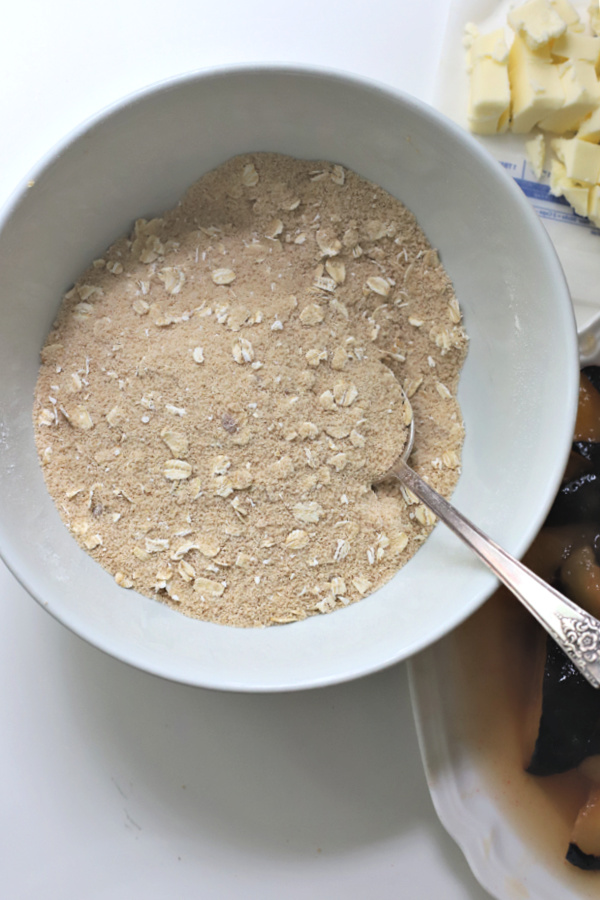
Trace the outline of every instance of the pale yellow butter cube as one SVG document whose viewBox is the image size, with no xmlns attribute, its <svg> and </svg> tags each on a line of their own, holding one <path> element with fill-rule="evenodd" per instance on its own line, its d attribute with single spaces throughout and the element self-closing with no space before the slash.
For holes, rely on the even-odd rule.
<svg viewBox="0 0 600 900">
<path fill-rule="evenodd" d="M 592 2 L 588 8 L 590 25 L 592 32 L 597 35 L 600 35 L 600 5 L 596 2 Z"/>
<path fill-rule="evenodd" d="M 591 191 L 590 187 L 573 181 L 573 184 L 565 187 L 563 195 L 577 214 L 584 217 L 588 217 L 589 199 Z"/>
<path fill-rule="evenodd" d="M 600 145 L 574 138 L 557 138 L 552 141 L 552 147 L 558 158 L 565 166 L 567 177 L 590 184 L 596 184 L 600 178 Z"/>
<path fill-rule="evenodd" d="M 490 58 L 483 58 L 476 63 L 471 72 L 470 81 L 470 93 L 468 115 L 469 128 L 473 133 L 488 135 L 505 131 L 508 126 L 510 110 L 510 91 L 507 66 L 499 63 Z"/>
<path fill-rule="evenodd" d="M 581 124 L 576 136 L 580 139 L 596 143 L 600 143 L 600 106 L 598 106 Z"/>
<path fill-rule="evenodd" d="M 550 193 L 556 197 L 564 196 L 576 213 L 582 216 L 587 216 L 589 203 L 590 190 L 590 186 L 582 184 L 567 176 L 565 165 L 554 158 L 551 165 Z"/>
<path fill-rule="evenodd" d="M 550 0 L 550 4 L 563 20 L 571 31 L 578 31 L 584 27 L 580 21 L 579 15 L 572 5 L 568 0 Z"/>
<path fill-rule="evenodd" d="M 568 179 L 564 163 L 554 157 L 551 161 L 550 188 L 550 193 L 554 196 L 558 197 L 563 196 L 563 188 L 564 184 Z"/>
<path fill-rule="evenodd" d="M 470 66 L 474 66 L 481 60 L 487 58 L 491 59 L 501 64 L 506 63 L 508 59 L 508 47 L 505 38 L 504 29 L 501 28 L 487 34 L 479 35 L 475 36 L 471 44 L 468 56 L 468 61 Z"/>
<path fill-rule="evenodd" d="M 600 186 L 596 185 L 590 189 L 587 216 L 597 227 L 600 227 Z"/>
<path fill-rule="evenodd" d="M 557 38 L 566 30 L 567 24 L 548 0 L 529 0 L 524 4 L 510 11 L 507 18 L 509 24 L 514 31 L 523 38 L 529 48 L 535 50 Z"/>
<path fill-rule="evenodd" d="M 549 54 L 531 52 L 520 35 L 516 34 L 509 53 L 508 69 L 512 101 L 512 121 L 511 128 L 514 133 L 526 133 L 532 130 L 538 122 L 563 106 L 565 97 L 557 66 L 551 64 Z"/>
<path fill-rule="evenodd" d="M 525 143 L 526 154 L 529 162 L 537 179 L 541 178 L 545 161 L 546 149 L 544 137 L 541 133 Z"/>
<path fill-rule="evenodd" d="M 572 31 L 568 30 L 551 45 L 551 56 L 558 61 L 563 61 L 569 59 L 590 61 L 596 68 L 600 59 L 600 37 L 576 33 Z"/>
<path fill-rule="evenodd" d="M 463 39 L 463 45 L 468 49 L 470 48 L 474 40 L 478 37 L 480 33 L 478 27 L 472 22 L 467 22 L 464 28 Z"/>
<path fill-rule="evenodd" d="M 529 47 L 521 35 L 517 34 L 514 37 L 509 50 L 509 67 L 515 64 L 519 64 L 523 65 L 527 60 L 532 60 L 538 63 L 555 64 L 551 54 L 551 44 L 549 43 L 542 45 L 536 49 Z"/>
<path fill-rule="evenodd" d="M 560 134 L 577 129 L 585 117 L 595 109 L 600 101 L 600 89 L 594 65 L 588 61 L 575 59 L 558 65 L 559 74 L 561 85 L 564 91 L 564 102 L 562 107 L 558 110 L 540 120 L 538 124 L 540 128 Z"/>
<path fill-rule="evenodd" d="M 558 197 L 562 196 L 563 192 L 563 183 L 567 177 L 565 164 L 554 157 L 551 161 L 550 190 L 551 194 Z"/>
</svg>

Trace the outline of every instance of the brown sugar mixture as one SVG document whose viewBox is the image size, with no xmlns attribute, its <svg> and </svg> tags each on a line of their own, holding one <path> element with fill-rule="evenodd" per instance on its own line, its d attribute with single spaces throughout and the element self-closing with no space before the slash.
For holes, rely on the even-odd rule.
<svg viewBox="0 0 600 900">
<path fill-rule="evenodd" d="M 236 157 L 202 177 L 175 208 L 159 218 L 138 220 L 130 237 L 119 238 L 67 293 L 43 350 L 34 408 L 35 437 L 48 489 L 73 537 L 124 586 L 159 599 L 187 615 L 228 625 L 257 626 L 289 622 L 345 606 L 381 587 L 413 555 L 430 532 L 436 519 L 409 491 L 392 482 L 374 491 L 371 482 L 389 468 L 403 447 L 411 415 L 398 385 L 403 385 L 414 408 L 417 441 L 411 464 L 440 492 L 449 496 L 458 478 L 463 429 L 455 392 L 467 342 L 452 284 L 412 214 L 388 193 L 338 165 L 260 153 Z"/>
</svg>

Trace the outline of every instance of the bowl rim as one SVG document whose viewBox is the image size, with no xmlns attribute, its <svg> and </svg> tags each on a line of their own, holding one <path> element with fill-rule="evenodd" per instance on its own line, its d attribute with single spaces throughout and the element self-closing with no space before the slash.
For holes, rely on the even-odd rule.
<svg viewBox="0 0 600 900">
<path fill-rule="evenodd" d="M 535 537 L 553 501 L 571 445 L 577 407 L 579 366 L 575 319 L 564 274 L 551 240 L 539 219 L 520 189 L 479 141 L 450 119 L 428 104 L 396 87 L 371 78 L 324 66 L 270 62 L 249 62 L 196 69 L 158 80 L 119 97 L 85 118 L 49 148 L 19 181 L 0 209 L 0 234 L 28 191 L 59 156 L 79 140 L 111 117 L 153 96 L 198 82 L 204 83 L 223 78 L 266 74 L 325 79 L 381 94 L 401 104 L 448 133 L 486 168 L 492 177 L 502 180 L 506 191 L 511 193 L 529 230 L 533 233 L 548 265 L 554 268 L 558 292 L 564 296 L 563 317 L 571 320 L 571 327 L 564 333 L 565 355 L 572 361 L 568 372 L 563 373 L 572 397 L 571 427 L 564 435 L 556 478 L 548 483 L 543 503 L 538 503 L 536 515 L 531 515 L 529 528 L 524 529 L 512 553 L 520 558 Z M 301 681 L 275 685 L 271 683 L 232 681 L 225 683 L 222 679 L 190 677 L 172 671 L 172 666 L 152 665 L 148 660 L 139 660 L 134 652 L 128 656 L 96 637 L 93 628 L 86 629 L 78 626 L 49 606 L 36 588 L 30 585 L 27 573 L 12 564 L 9 553 L 0 544 L 0 556 L 15 578 L 38 603 L 70 630 L 107 654 L 137 668 L 166 679 L 211 689 L 255 693 L 273 693 L 307 689 L 341 683 L 379 671 L 412 656 L 441 638 L 475 611 L 492 594 L 498 581 L 491 575 L 482 589 L 473 597 L 470 606 L 453 615 L 450 626 L 445 622 L 428 631 L 427 636 L 400 652 L 337 674 L 305 678 Z"/>
</svg>

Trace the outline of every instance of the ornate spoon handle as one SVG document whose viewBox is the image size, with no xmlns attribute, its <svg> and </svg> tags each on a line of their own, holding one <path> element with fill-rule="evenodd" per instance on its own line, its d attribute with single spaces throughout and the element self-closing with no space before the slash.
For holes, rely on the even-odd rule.
<svg viewBox="0 0 600 900">
<path fill-rule="evenodd" d="M 592 686 L 600 688 L 600 621 L 589 614 L 547 584 L 520 562 L 511 556 L 460 513 L 433 489 L 401 459 L 388 474 L 397 478 L 407 487 L 459 537 L 463 540 L 528 609 L 548 632 Z"/>
</svg>

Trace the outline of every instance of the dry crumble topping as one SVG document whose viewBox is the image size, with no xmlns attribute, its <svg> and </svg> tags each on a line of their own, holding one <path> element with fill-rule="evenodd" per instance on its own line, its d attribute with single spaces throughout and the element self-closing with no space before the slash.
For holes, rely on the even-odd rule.
<svg viewBox="0 0 600 900">
<path fill-rule="evenodd" d="M 382 586 L 416 551 L 434 526 L 435 517 L 406 489 L 393 482 L 373 490 L 372 481 L 388 469 L 403 447 L 411 414 L 399 386 L 403 385 L 414 410 L 417 440 L 410 464 L 442 494 L 449 496 L 459 475 L 463 428 L 455 391 L 468 344 L 452 284 L 411 212 L 386 192 L 338 164 L 302 161 L 270 153 L 235 157 L 198 180 L 174 209 L 157 218 L 137 220 L 131 235 L 117 240 L 68 291 L 42 351 L 34 408 L 35 437 L 48 489 L 73 536 L 121 585 L 161 600 L 187 615 L 228 625 L 255 626 L 286 623 L 348 605 Z"/>
</svg>

